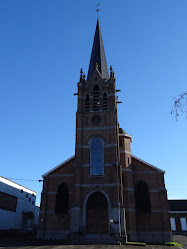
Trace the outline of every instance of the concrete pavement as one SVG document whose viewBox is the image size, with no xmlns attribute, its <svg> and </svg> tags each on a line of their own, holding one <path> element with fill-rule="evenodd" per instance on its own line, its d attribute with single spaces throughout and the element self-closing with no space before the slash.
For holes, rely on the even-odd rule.
<svg viewBox="0 0 187 249">
<path fill-rule="evenodd" d="M 57 241 L 58 242 L 39 241 L 35 239 L 31 238 L 22 238 L 18 237 L 10 238 L 4 238 L 0 237 L 0 247 L 6 249 L 97 249 L 136 249 L 141 248 L 143 249 L 144 247 L 127 245 L 120 246 L 118 245 L 70 245 L 72 244 L 65 245 L 61 244 Z M 179 235 L 175 236 L 174 237 L 174 241 L 183 244 L 182 249 L 187 249 L 187 237 Z M 178 247 L 171 247 L 163 245 L 149 245 L 145 248 L 149 249 L 175 249 Z"/>
</svg>

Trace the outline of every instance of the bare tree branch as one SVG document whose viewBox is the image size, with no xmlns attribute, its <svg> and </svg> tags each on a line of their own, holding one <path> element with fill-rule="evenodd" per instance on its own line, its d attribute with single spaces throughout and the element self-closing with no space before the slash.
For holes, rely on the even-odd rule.
<svg viewBox="0 0 187 249">
<path fill-rule="evenodd" d="M 187 119 L 187 89 L 186 91 L 180 94 L 178 98 L 174 98 L 174 103 L 171 110 L 171 115 L 174 115 L 176 119 L 177 120 L 178 120 L 179 114 L 179 112 L 181 112 L 185 114 Z"/>
</svg>

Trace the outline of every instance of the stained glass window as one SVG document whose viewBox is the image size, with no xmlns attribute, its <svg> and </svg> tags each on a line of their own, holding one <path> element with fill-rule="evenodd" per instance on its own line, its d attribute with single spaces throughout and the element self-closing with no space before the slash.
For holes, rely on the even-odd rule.
<svg viewBox="0 0 187 249">
<path fill-rule="evenodd" d="M 97 138 L 94 138 L 91 143 L 91 165 L 90 174 L 93 175 L 103 175 L 103 145 L 101 139 Z"/>
</svg>

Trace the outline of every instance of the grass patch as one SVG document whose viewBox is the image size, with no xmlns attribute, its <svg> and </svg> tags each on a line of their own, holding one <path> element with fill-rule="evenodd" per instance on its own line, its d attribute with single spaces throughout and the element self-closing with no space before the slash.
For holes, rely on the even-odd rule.
<svg viewBox="0 0 187 249">
<path fill-rule="evenodd" d="M 182 247 L 182 244 L 175 242 L 169 242 L 164 245 L 171 246 Z"/>
</svg>

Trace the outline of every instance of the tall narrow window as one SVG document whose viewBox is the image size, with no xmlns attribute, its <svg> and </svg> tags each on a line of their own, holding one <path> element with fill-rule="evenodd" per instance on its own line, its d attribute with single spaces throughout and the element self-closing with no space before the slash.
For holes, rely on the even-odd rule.
<svg viewBox="0 0 187 249">
<path fill-rule="evenodd" d="M 187 223 L 186 218 L 180 218 L 181 226 L 182 231 L 187 231 Z"/>
<path fill-rule="evenodd" d="M 91 162 L 90 175 L 103 175 L 103 144 L 100 138 L 94 138 L 91 143 Z"/>
<path fill-rule="evenodd" d="M 151 212 L 151 205 L 150 201 L 149 188 L 147 183 L 143 181 L 140 181 L 136 183 L 135 188 L 135 193 L 136 207 L 136 211 L 139 212 L 147 212 L 147 213 Z"/>
<path fill-rule="evenodd" d="M 107 93 L 104 93 L 103 96 L 103 110 L 107 110 L 108 108 L 108 102 L 107 97 Z"/>
<path fill-rule="evenodd" d="M 85 105 L 85 112 L 89 112 L 89 94 L 86 94 Z"/>
<path fill-rule="evenodd" d="M 69 209 L 69 191 L 68 187 L 66 183 L 62 183 L 58 186 L 56 194 L 56 202 L 55 213 L 62 214 L 67 214 Z"/>
<path fill-rule="evenodd" d="M 100 110 L 100 106 L 99 91 L 99 87 L 96 83 L 96 85 L 94 85 L 93 90 L 93 111 L 99 111 Z"/>
<path fill-rule="evenodd" d="M 171 229 L 172 231 L 176 231 L 176 223 L 175 218 L 170 218 Z"/>
</svg>

